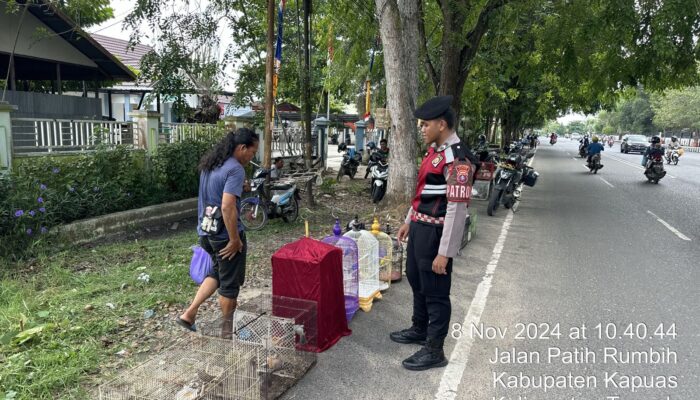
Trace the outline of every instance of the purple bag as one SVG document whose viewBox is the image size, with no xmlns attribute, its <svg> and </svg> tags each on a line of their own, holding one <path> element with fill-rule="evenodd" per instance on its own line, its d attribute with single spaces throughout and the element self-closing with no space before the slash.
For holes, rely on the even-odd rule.
<svg viewBox="0 0 700 400">
<path fill-rule="evenodd" d="M 192 246 L 193 254 L 190 266 L 190 275 L 192 279 L 197 285 L 201 285 L 204 280 L 212 271 L 212 260 L 211 255 L 204 250 L 201 246 Z"/>
</svg>

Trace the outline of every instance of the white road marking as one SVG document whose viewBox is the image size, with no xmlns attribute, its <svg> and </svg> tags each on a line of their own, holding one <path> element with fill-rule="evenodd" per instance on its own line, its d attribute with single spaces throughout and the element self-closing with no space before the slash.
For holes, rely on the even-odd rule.
<svg viewBox="0 0 700 400">
<path fill-rule="evenodd" d="M 494 247 L 491 259 L 487 267 L 482 280 L 477 287 L 476 292 L 461 326 L 462 332 L 462 337 L 458 339 L 456 344 L 450 356 L 449 362 L 443 373 L 438 390 L 435 397 L 436 400 L 451 400 L 456 397 L 459 385 L 468 362 L 470 351 L 474 342 L 474 337 L 467 333 L 470 331 L 472 324 L 478 325 L 485 308 L 493 277 L 504 246 L 507 235 L 513 219 L 513 213 L 508 213 L 502 227 L 500 235 Z"/>
<path fill-rule="evenodd" d="M 604 178 L 600 177 L 598 178 L 601 179 L 601 180 L 612 188 L 614 188 L 614 186 L 606 180 Z"/>
<path fill-rule="evenodd" d="M 659 217 L 652 212 L 648 210 L 647 213 L 653 216 L 659 222 L 681 239 L 687 241 L 691 241 L 691 239 L 683 234 L 675 228 Z"/>
</svg>

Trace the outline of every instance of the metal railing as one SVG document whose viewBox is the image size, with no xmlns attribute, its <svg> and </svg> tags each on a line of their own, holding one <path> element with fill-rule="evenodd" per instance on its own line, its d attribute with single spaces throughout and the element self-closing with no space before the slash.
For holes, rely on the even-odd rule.
<svg viewBox="0 0 700 400">
<path fill-rule="evenodd" d="M 159 139 L 159 143 L 177 143 L 187 139 L 201 140 L 202 139 L 214 139 L 222 136 L 226 132 L 224 127 L 220 125 L 210 124 L 184 123 L 161 123 L 160 126 Z"/>
<path fill-rule="evenodd" d="M 102 143 L 109 146 L 124 145 L 134 148 L 139 148 L 139 128 L 134 122 L 114 121 L 75 120 L 23 118 L 12 118 L 12 137 L 14 154 L 18 156 L 54 153 L 65 153 L 89 151 L 93 150 Z"/>
</svg>

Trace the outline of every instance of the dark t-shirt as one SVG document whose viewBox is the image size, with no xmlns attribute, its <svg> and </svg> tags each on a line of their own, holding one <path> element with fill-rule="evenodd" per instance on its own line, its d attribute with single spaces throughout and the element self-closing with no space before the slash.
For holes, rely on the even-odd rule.
<svg viewBox="0 0 700 400">
<path fill-rule="evenodd" d="M 225 161 L 222 166 L 211 171 L 200 173 L 200 177 L 198 201 L 198 224 L 197 229 L 199 236 L 208 236 L 201 229 L 201 221 L 205 205 L 213 205 L 221 207 L 222 203 L 223 194 L 226 193 L 236 196 L 236 203 L 238 218 L 237 224 L 239 233 L 244 230 L 240 220 L 240 198 L 242 191 L 245 178 L 245 171 L 243 167 L 235 158 L 232 157 Z M 212 238 L 221 240 L 228 238 L 228 233 L 225 225 L 221 232 Z"/>
</svg>

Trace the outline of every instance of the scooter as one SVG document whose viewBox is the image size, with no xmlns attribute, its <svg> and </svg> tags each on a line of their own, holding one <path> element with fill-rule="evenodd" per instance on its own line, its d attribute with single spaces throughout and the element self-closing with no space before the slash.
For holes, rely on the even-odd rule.
<svg viewBox="0 0 700 400">
<path fill-rule="evenodd" d="M 242 200 L 240 210 L 241 222 L 246 229 L 251 230 L 260 230 L 266 225 L 269 218 L 275 218 L 280 217 L 286 222 L 293 222 L 297 219 L 299 212 L 299 201 L 301 198 L 299 194 L 299 190 L 293 182 L 280 181 L 276 182 L 266 183 L 266 180 L 269 170 L 263 169 L 258 169 L 254 174 L 251 183 L 251 191 L 253 195 Z"/>
<path fill-rule="evenodd" d="M 593 174 L 597 174 L 597 171 L 602 168 L 602 164 L 600 163 L 601 159 L 601 155 L 600 154 L 596 154 L 591 157 L 591 159 L 588 164 L 589 172 L 592 172 Z"/>
<path fill-rule="evenodd" d="M 360 153 L 356 151 L 353 147 L 349 147 L 342 142 L 338 147 L 338 152 L 345 152 L 337 176 L 337 181 L 341 180 L 343 176 L 348 175 L 352 179 L 354 179 L 361 161 L 362 157 Z"/>
<path fill-rule="evenodd" d="M 386 192 L 387 181 L 388 177 L 388 161 L 378 153 L 374 153 L 370 158 L 371 162 L 374 161 L 370 167 L 371 179 L 371 194 L 372 200 L 375 204 L 382 200 Z"/>
<path fill-rule="evenodd" d="M 613 147 L 614 141 L 614 139 L 610 138 L 608 141 L 608 145 L 610 148 Z"/>
<path fill-rule="evenodd" d="M 669 150 L 669 154 L 666 155 L 666 159 L 668 164 L 674 163 L 672 164 L 677 165 L 679 160 L 680 154 L 680 152 L 676 149 L 671 149 L 673 150 Z"/>
<path fill-rule="evenodd" d="M 663 178 L 666 174 L 664 167 L 663 156 L 660 154 L 654 154 L 648 157 L 646 164 L 646 169 L 644 173 L 649 182 L 653 183 L 658 184 L 659 180 Z"/>
</svg>

